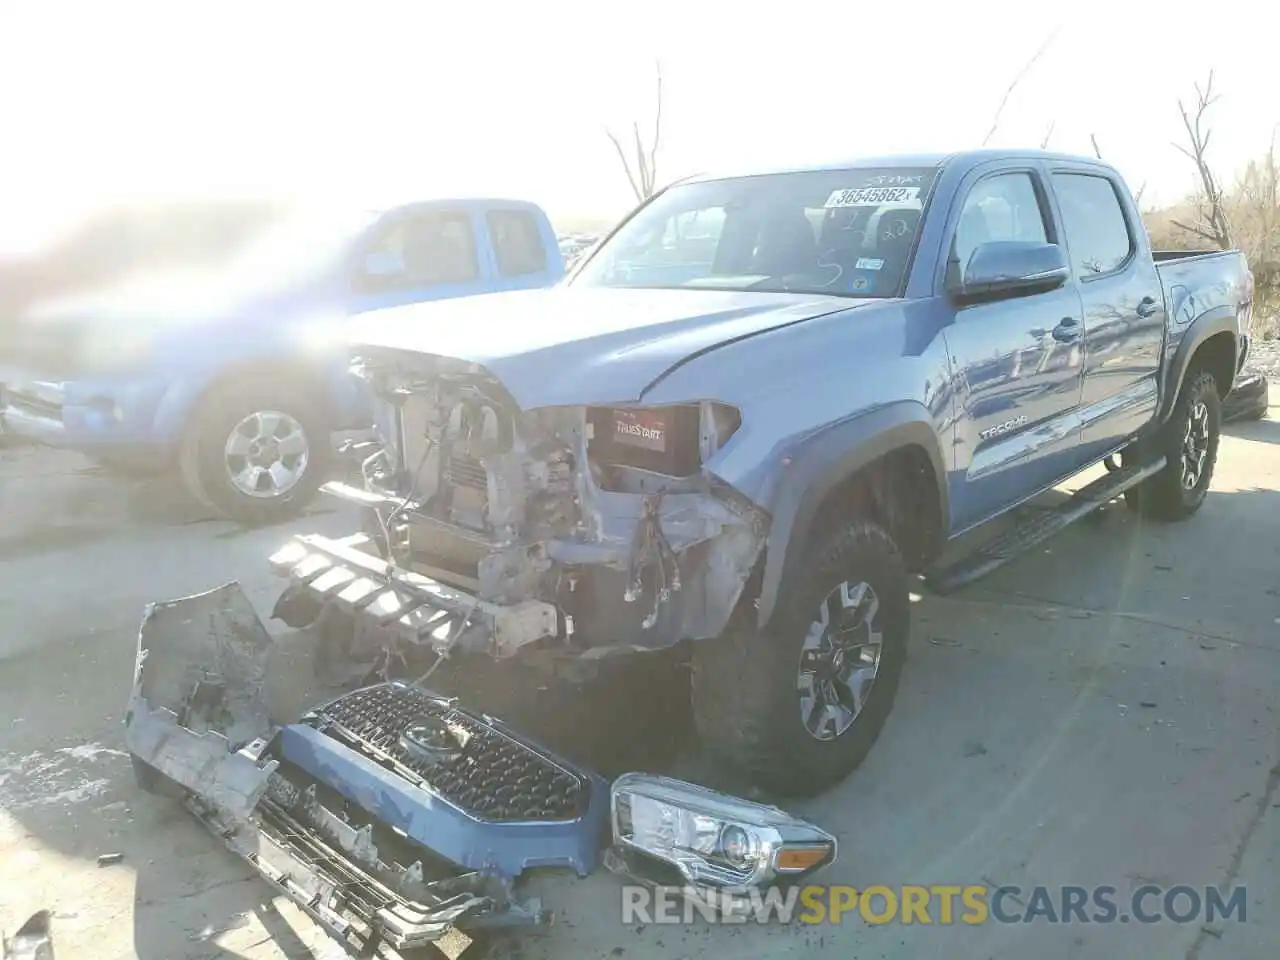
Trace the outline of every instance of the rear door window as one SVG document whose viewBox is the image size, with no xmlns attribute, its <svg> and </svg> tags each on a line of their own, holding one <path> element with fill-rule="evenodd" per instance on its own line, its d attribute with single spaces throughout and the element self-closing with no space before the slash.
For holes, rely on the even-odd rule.
<svg viewBox="0 0 1280 960">
<path fill-rule="evenodd" d="M 1068 173 L 1055 173 L 1053 180 L 1062 214 L 1067 244 L 1078 273 L 1082 277 L 1113 272 L 1125 264 L 1133 253 L 1133 243 L 1127 220 L 1112 181 L 1104 176 Z"/>
<path fill-rule="evenodd" d="M 544 272 L 547 267 L 547 252 L 537 218 L 528 210 L 491 210 L 485 215 L 499 271 L 502 276 L 522 276 Z"/>
</svg>

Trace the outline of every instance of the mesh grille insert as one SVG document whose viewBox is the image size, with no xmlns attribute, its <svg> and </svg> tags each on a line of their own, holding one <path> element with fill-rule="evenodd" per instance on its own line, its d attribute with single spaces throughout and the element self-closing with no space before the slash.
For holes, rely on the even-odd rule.
<svg viewBox="0 0 1280 960">
<path fill-rule="evenodd" d="M 475 819 L 494 821 L 553 821 L 575 819 L 584 813 L 589 788 L 583 777 L 526 744 L 498 730 L 479 717 L 421 689 L 394 682 L 355 691 L 316 712 L 315 723 L 321 730 L 451 802 Z M 434 761 L 405 743 L 404 732 L 419 730 L 425 725 L 437 728 L 443 723 L 455 732 L 460 749 L 442 752 Z"/>
</svg>

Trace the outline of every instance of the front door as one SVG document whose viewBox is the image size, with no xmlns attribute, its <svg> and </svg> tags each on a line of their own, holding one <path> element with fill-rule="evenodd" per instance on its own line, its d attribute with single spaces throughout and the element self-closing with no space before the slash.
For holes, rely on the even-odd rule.
<svg viewBox="0 0 1280 960">
<path fill-rule="evenodd" d="M 1070 282 L 1056 290 L 956 308 L 953 323 L 944 331 L 956 378 L 956 420 L 950 490 L 954 531 L 969 528 L 1073 472 L 1079 437 L 1078 413 L 1083 369 L 1081 303 L 1076 285 Z M 1033 167 L 980 176 L 968 189 L 954 231 L 948 271 L 958 274 L 978 244 L 1006 240 L 1057 242 L 1057 230 L 1040 170 Z"/>
</svg>

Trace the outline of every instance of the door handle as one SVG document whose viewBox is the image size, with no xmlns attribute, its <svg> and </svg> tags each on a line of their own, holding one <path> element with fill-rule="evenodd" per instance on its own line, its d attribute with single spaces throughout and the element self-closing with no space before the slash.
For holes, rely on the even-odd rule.
<svg viewBox="0 0 1280 960">
<path fill-rule="evenodd" d="M 1064 317 L 1053 330 L 1051 335 L 1056 340 L 1063 343 L 1068 343 L 1073 342 L 1079 338 L 1079 322 L 1077 318 L 1071 317 Z"/>
<path fill-rule="evenodd" d="M 1160 302 L 1153 297 L 1147 296 L 1142 299 L 1138 304 L 1136 308 L 1136 313 L 1139 318 L 1147 318 L 1155 314 L 1161 307 Z"/>
</svg>

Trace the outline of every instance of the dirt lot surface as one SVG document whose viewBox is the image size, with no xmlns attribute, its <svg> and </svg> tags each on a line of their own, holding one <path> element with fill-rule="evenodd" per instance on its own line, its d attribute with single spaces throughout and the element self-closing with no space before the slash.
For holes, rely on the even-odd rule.
<svg viewBox="0 0 1280 960">
<path fill-rule="evenodd" d="M 530 882 L 559 920 L 546 934 L 494 947 L 494 954 L 527 958 L 765 956 L 1016 958 L 1274 958 L 1280 954 L 1280 393 L 1273 386 L 1271 420 L 1228 427 L 1210 500 L 1193 520 L 1177 526 L 1142 525 L 1118 503 L 978 585 L 950 598 L 918 601 L 908 666 L 893 715 L 867 763 L 840 788 L 795 808 L 840 836 L 841 857 L 822 879 L 852 885 L 946 884 L 1115 886 L 1121 901 L 1142 884 L 1246 884 L 1247 922 L 1124 924 L 867 925 L 855 917 L 840 926 L 623 926 L 619 882 L 603 872 L 582 882 L 552 875 Z M 244 530 L 195 516 L 165 484 L 129 485 L 101 475 L 75 456 L 25 449 L 0 450 L 0 856 L 0 926 L 12 930 L 31 910 L 52 909 L 59 960 L 338 957 L 326 940 L 172 803 L 136 792 L 122 743 L 122 712 L 131 676 L 136 629 L 144 602 L 196 592 L 234 577 L 265 612 L 279 589 L 265 568 L 266 555 L 293 529 L 348 530 L 351 522 L 339 512 L 319 513 L 285 528 Z M 97 857 L 122 853 L 119 864 L 99 867 Z"/>
</svg>

